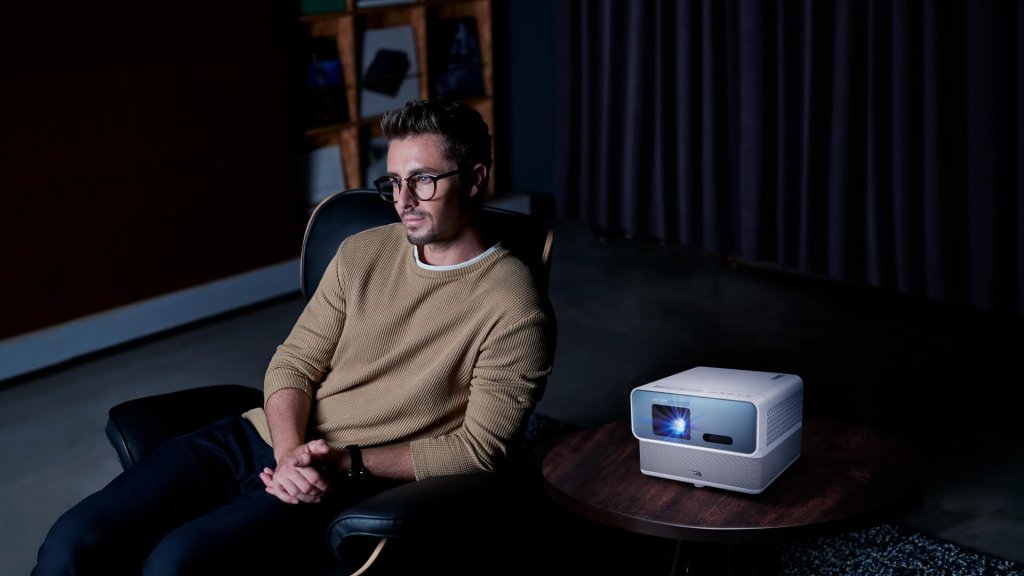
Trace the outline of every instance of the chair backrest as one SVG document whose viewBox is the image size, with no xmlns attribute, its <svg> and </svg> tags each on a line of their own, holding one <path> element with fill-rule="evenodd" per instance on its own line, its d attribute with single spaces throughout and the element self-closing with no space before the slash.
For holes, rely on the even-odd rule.
<svg viewBox="0 0 1024 576">
<path fill-rule="evenodd" d="M 382 200 L 375 189 L 354 189 L 336 193 L 321 201 L 312 212 L 305 231 L 300 258 L 300 289 L 306 301 L 312 297 L 326 268 L 341 242 L 351 234 L 377 226 L 400 221 L 393 205 Z M 550 223 L 532 215 L 485 205 L 483 226 L 497 237 L 503 245 L 532 268 L 542 289 L 547 294 L 550 272 L 553 231 Z"/>
</svg>

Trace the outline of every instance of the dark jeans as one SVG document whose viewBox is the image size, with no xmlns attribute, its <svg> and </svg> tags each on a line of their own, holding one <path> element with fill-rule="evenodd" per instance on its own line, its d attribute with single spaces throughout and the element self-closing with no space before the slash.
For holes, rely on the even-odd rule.
<svg viewBox="0 0 1024 576">
<path fill-rule="evenodd" d="M 330 496 L 318 504 L 287 504 L 266 493 L 258 474 L 265 467 L 277 466 L 272 451 L 249 422 L 237 415 L 162 445 L 149 457 L 130 467 L 99 491 L 86 498 L 59 518 L 40 547 L 33 576 L 64 574 L 143 574 L 150 575 L 226 573 L 261 574 L 280 569 L 288 575 L 326 565 L 330 558 L 326 541 L 327 526 L 341 507 L 395 484 L 385 483 L 358 486 L 335 480 Z"/>
</svg>

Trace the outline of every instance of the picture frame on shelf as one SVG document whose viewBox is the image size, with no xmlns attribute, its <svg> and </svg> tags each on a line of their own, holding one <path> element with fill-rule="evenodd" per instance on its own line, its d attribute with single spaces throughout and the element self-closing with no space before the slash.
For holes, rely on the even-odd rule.
<svg viewBox="0 0 1024 576">
<path fill-rule="evenodd" d="M 307 130 L 347 122 L 349 118 L 346 90 L 344 84 L 342 65 L 335 36 L 311 36 L 305 40 L 305 60 L 304 91 L 306 97 L 304 111 L 304 125 Z"/>
<path fill-rule="evenodd" d="M 361 75 L 360 102 L 360 118 L 371 118 L 392 109 L 400 107 L 408 101 L 419 98 L 419 67 L 413 27 L 408 25 L 365 30 L 363 37 L 363 55 Z"/>
<path fill-rule="evenodd" d="M 347 188 L 343 167 L 342 154 L 340 147 L 336 144 L 330 144 L 314 148 L 306 152 L 298 164 L 300 171 L 299 178 L 306 183 L 306 194 L 307 202 L 310 206 L 314 206 L 332 194 Z"/>
<path fill-rule="evenodd" d="M 383 136 L 377 135 L 372 135 L 367 138 L 365 143 L 366 157 L 364 176 L 365 186 L 372 189 L 374 180 L 387 174 L 387 140 Z"/>
<path fill-rule="evenodd" d="M 479 36 L 476 19 L 471 17 L 457 17 L 438 20 L 430 36 L 429 61 L 431 95 L 435 97 L 459 100 L 486 96 Z"/>
</svg>

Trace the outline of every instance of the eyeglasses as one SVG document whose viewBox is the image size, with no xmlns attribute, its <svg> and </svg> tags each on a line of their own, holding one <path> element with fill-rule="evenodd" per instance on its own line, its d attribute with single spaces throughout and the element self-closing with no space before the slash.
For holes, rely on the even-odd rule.
<svg viewBox="0 0 1024 576">
<path fill-rule="evenodd" d="M 376 179 L 373 183 L 382 199 L 391 203 L 395 203 L 394 194 L 399 191 L 403 180 L 407 185 L 409 190 L 419 201 L 428 201 L 432 199 L 436 191 L 436 185 L 438 180 L 458 174 L 461 170 L 457 169 L 437 176 L 425 173 L 415 174 L 407 178 L 401 178 L 393 176 L 384 176 Z"/>
</svg>

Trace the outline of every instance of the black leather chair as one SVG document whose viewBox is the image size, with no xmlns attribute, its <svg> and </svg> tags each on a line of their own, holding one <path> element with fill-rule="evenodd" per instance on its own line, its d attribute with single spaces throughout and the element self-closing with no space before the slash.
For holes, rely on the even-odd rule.
<svg viewBox="0 0 1024 576">
<path fill-rule="evenodd" d="M 439 572 L 493 572 L 475 564 L 487 555 L 486 544 L 511 524 L 522 521 L 534 492 L 530 487 L 535 467 L 529 464 L 528 442 L 531 435 L 540 438 L 537 416 L 532 414 L 518 453 L 504 472 L 438 477 L 408 483 L 375 495 L 338 514 L 325 537 L 336 564 L 324 568 L 324 573 L 350 574 L 362 572 L 365 565 L 374 573 L 420 571 L 433 564 Z M 195 429 L 231 413 L 240 413 L 263 402 L 262 390 L 255 385 L 224 384 L 210 385 L 126 401 L 110 409 L 106 433 L 124 469 L 139 461 L 163 441 Z M 392 205 L 382 201 L 374 190 L 360 189 L 337 193 L 322 201 L 311 214 L 304 236 L 300 259 L 300 290 L 305 299 L 310 299 L 338 245 L 347 235 L 375 226 L 399 221 Z M 532 216 L 489 206 L 485 208 L 485 226 L 496 232 L 502 243 L 533 269 L 542 287 L 547 292 L 554 232 L 548 222 Z M 456 542 L 459 548 L 441 553 L 440 545 L 449 548 Z"/>
</svg>

